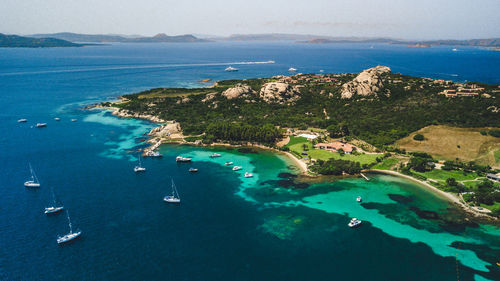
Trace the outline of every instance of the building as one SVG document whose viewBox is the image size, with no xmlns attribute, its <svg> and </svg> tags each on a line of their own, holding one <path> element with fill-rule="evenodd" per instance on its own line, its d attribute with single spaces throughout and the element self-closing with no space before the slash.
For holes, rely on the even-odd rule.
<svg viewBox="0 0 500 281">
<path fill-rule="evenodd" d="M 314 146 L 314 148 L 319 149 L 323 149 L 328 151 L 337 152 L 341 149 L 347 154 L 351 154 L 353 150 L 356 150 L 356 147 L 350 144 L 339 142 L 334 142 L 330 143 L 319 143 Z"/>
<path fill-rule="evenodd" d="M 500 182 L 500 176 L 497 174 L 487 174 L 486 178 L 487 177 L 490 180 L 498 182 Z"/>
</svg>

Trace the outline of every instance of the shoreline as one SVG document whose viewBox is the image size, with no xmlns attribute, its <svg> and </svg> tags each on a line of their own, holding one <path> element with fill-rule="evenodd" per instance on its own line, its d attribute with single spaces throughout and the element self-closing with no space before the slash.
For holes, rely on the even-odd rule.
<svg viewBox="0 0 500 281">
<path fill-rule="evenodd" d="M 458 197 L 450 193 L 441 190 L 425 182 L 415 178 L 395 171 L 375 169 L 369 169 L 365 172 L 386 174 L 407 179 L 423 187 L 446 200 L 459 206 L 461 209 L 475 217 L 486 218 L 492 220 L 498 221 L 498 218 L 474 209 Z M 270 147 L 259 144 L 254 144 L 248 143 L 245 145 L 236 145 L 225 143 L 214 143 L 209 145 L 192 143 L 184 141 L 174 140 L 170 140 L 169 143 L 175 143 L 196 146 L 221 146 L 237 148 L 238 147 L 256 147 L 265 150 L 269 150 L 286 156 L 297 167 L 300 172 L 299 175 L 310 177 L 320 177 L 321 175 L 316 176 L 309 174 L 309 170 L 306 163 L 302 161 L 289 152 L 283 151 Z M 107 109 L 112 110 L 113 115 L 120 118 L 131 118 L 147 120 L 161 125 L 151 130 L 147 135 L 151 138 L 148 142 L 152 143 L 151 141 L 156 137 L 158 140 L 151 145 L 144 149 L 144 151 L 155 149 L 162 145 L 167 143 L 165 139 L 153 133 L 154 130 L 168 123 L 167 122 L 157 117 L 149 115 L 128 114 L 125 112 L 121 112 L 120 108 L 111 106 L 107 107 L 100 104 L 86 108 L 89 109 L 95 108 L 102 109 Z M 124 98 L 120 96 L 120 100 L 110 104 L 123 102 Z"/>
<path fill-rule="evenodd" d="M 470 206 L 464 202 L 458 197 L 450 193 L 441 190 L 425 182 L 415 178 L 408 175 L 405 175 L 395 171 L 376 169 L 370 169 L 365 172 L 373 173 L 386 174 L 407 179 L 416 183 L 419 185 L 424 187 L 435 194 L 459 206 L 463 210 L 468 213 L 473 215 L 476 217 L 482 217 L 494 220 L 499 220 L 495 217 L 482 212 L 475 210 Z"/>
</svg>

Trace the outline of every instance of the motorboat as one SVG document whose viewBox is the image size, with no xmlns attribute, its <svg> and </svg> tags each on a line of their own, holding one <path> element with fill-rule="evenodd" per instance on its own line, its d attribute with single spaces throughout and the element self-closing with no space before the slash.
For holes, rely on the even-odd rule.
<svg viewBox="0 0 500 281">
<path fill-rule="evenodd" d="M 297 71 L 297 69 L 292 67 L 291 66 L 288 70 L 288 71 L 293 72 Z"/>
<path fill-rule="evenodd" d="M 76 122 L 78 120 L 76 119 L 71 119 L 72 122 Z"/>
<path fill-rule="evenodd" d="M 249 178 L 253 177 L 253 174 L 248 172 L 245 172 L 244 176 L 245 178 Z"/>
<path fill-rule="evenodd" d="M 226 68 L 225 71 L 232 72 L 238 71 L 238 69 L 231 66 L 230 66 Z"/>
<path fill-rule="evenodd" d="M 59 206 L 57 207 L 49 207 L 45 208 L 45 212 L 43 213 L 48 214 L 52 214 L 57 213 L 65 209 L 64 208 L 63 206 Z"/>
<path fill-rule="evenodd" d="M 47 125 L 47 123 L 37 123 L 36 126 L 37 128 L 46 127 Z"/>
<path fill-rule="evenodd" d="M 191 168 L 190 167 L 189 172 L 198 172 L 198 169 L 196 168 Z"/>
<path fill-rule="evenodd" d="M 60 121 L 60 118 L 57 117 L 53 119 L 56 121 Z"/>
<path fill-rule="evenodd" d="M 157 151 L 147 151 L 145 155 L 145 156 L 154 157 L 162 157 L 164 156 Z"/>
<path fill-rule="evenodd" d="M 362 223 L 362 221 L 357 219 L 358 218 L 352 218 L 348 225 L 348 226 L 352 228 L 357 227 Z"/>
<path fill-rule="evenodd" d="M 242 169 L 242 167 L 240 166 L 235 166 L 231 169 L 234 171 L 237 171 Z"/>
<path fill-rule="evenodd" d="M 362 197 L 360 196 L 359 195 L 356 199 L 357 202 L 362 202 Z"/>
<path fill-rule="evenodd" d="M 25 182 L 24 185 L 26 187 L 32 188 L 36 188 L 40 187 L 40 184 L 33 169 L 32 170 L 31 164 L 29 164 L 31 176 L 31 179 Z"/>
<path fill-rule="evenodd" d="M 181 156 L 177 156 L 176 158 L 176 162 L 191 162 L 192 160 L 192 158 L 183 157 Z"/>
<path fill-rule="evenodd" d="M 172 178 L 172 194 L 164 197 L 164 201 L 170 203 L 180 203 L 180 197 L 177 190 L 173 180 Z"/>
<path fill-rule="evenodd" d="M 211 158 L 220 157 L 221 157 L 221 154 L 216 153 L 212 153 L 214 154 L 210 155 Z"/>
<path fill-rule="evenodd" d="M 16 122 L 21 123 L 27 122 L 27 119 L 20 119 Z"/>
<path fill-rule="evenodd" d="M 233 165 L 233 162 L 225 162 L 225 165 L 228 166 Z"/>
</svg>

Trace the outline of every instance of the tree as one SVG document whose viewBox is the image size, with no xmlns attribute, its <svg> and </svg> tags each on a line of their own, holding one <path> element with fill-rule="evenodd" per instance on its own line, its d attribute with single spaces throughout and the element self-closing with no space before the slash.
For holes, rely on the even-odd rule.
<svg viewBox="0 0 500 281">
<path fill-rule="evenodd" d="M 416 134 L 413 138 L 414 140 L 419 141 L 423 141 L 425 139 L 423 135 L 421 134 Z"/>
<path fill-rule="evenodd" d="M 455 178 L 447 178 L 446 180 L 446 184 L 449 186 L 457 186 L 458 184 L 458 183 Z"/>
</svg>

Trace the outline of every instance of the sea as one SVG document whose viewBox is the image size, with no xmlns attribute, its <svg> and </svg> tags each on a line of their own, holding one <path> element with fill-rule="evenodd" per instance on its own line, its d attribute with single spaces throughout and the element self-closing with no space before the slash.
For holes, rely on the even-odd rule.
<svg viewBox="0 0 500 281">
<path fill-rule="evenodd" d="M 291 159 L 271 151 L 220 147 L 208 148 L 171 144 L 161 146 L 162 158 L 141 159 L 146 172 L 134 173 L 133 168 L 138 162 L 138 149 L 145 147 L 146 133 L 157 125 L 147 121 L 115 118 L 109 111 L 83 109 L 87 105 L 115 100 L 118 96 L 158 87 L 194 87 L 207 86 L 199 80 L 241 79 L 289 74 L 290 66 L 304 73 L 334 73 L 357 72 L 378 65 L 388 65 L 392 71 L 410 75 L 457 81 L 475 81 L 500 84 L 500 53 L 477 47 L 450 47 L 414 48 L 398 45 L 376 44 L 303 44 L 291 42 L 217 42 L 193 44 L 184 43 L 156 44 L 109 44 L 79 48 L 52 48 L 44 49 L 0 48 L 0 280 L 374 280 L 451 280 L 500 280 L 500 227 L 466 220 L 461 212 L 444 199 L 411 182 L 394 176 L 369 174 L 369 181 L 359 178 L 337 178 L 303 179 Z M 74 231 L 83 231 L 80 237 L 64 245 L 57 245 L 56 238 L 70 232 L 68 218 Z M 162 198 L 172 193 L 172 181 L 176 186 L 182 202 L 177 205 L 166 204 Z M 41 184 L 40 188 L 24 188 L 23 183 L 30 178 L 30 164 Z M 65 206 L 65 211 L 54 215 L 45 215 L 43 210 L 55 201 Z M 353 216 L 363 221 L 362 226 L 352 229 L 347 225 Z M 178 155 L 194 158 L 192 163 L 175 163 Z M 224 164 L 228 160 L 244 168 L 236 172 Z M 224 72 L 229 65 L 238 68 L 238 72 Z M 46 128 L 36 128 L 36 123 L 48 123 Z M 196 174 L 187 172 L 192 167 L 200 169 Z M 252 178 L 242 177 L 245 172 L 254 173 Z M 27 123 L 17 123 L 20 118 L 27 118 Z M 362 196 L 362 203 L 355 202 L 356 196 Z M 216 151 L 221 157 L 209 158 Z"/>
</svg>

